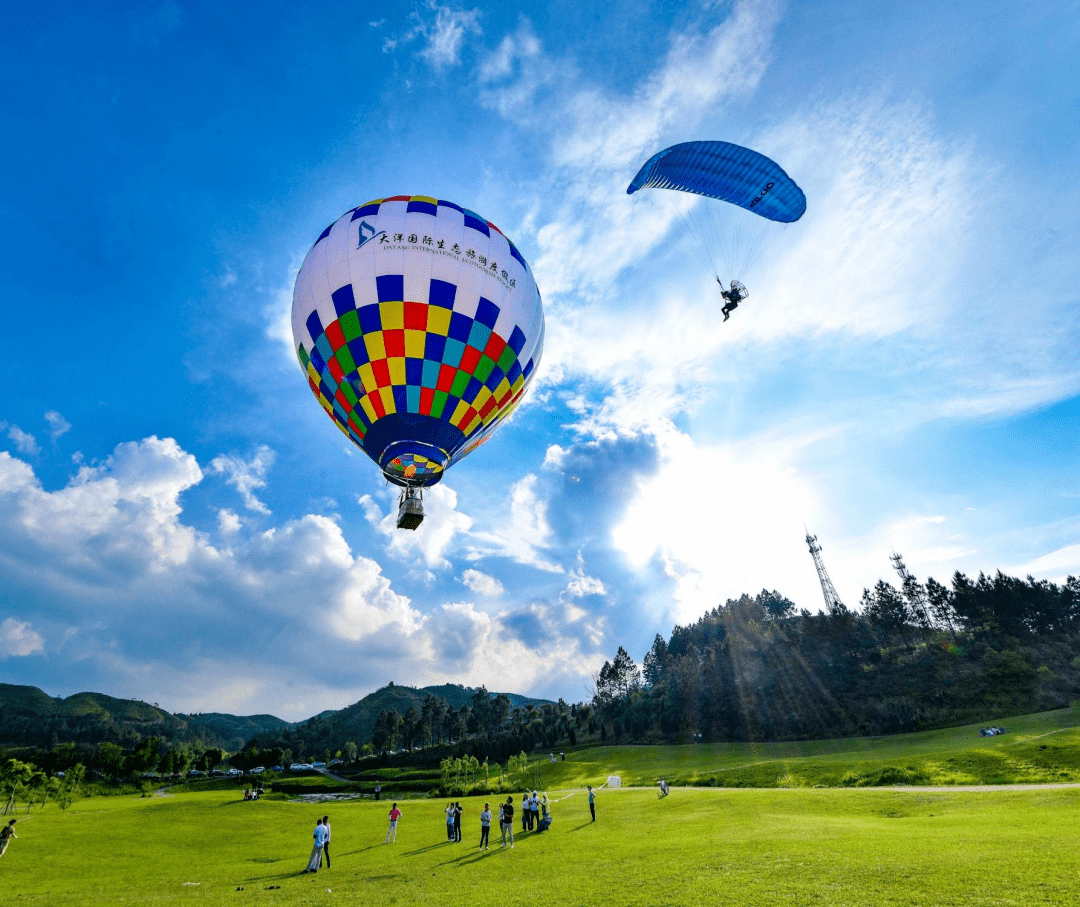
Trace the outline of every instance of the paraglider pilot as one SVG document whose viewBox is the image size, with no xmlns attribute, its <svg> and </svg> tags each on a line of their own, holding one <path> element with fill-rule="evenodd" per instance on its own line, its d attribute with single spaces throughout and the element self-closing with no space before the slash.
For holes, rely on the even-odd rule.
<svg viewBox="0 0 1080 907">
<path fill-rule="evenodd" d="M 725 289 L 722 281 L 717 276 L 717 281 L 721 288 L 721 295 L 726 300 L 722 310 L 725 322 L 729 319 L 731 311 L 737 308 L 738 304 L 748 296 L 745 286 L 734 280 L 731 283 L 729 290 Z"/>
</svg>

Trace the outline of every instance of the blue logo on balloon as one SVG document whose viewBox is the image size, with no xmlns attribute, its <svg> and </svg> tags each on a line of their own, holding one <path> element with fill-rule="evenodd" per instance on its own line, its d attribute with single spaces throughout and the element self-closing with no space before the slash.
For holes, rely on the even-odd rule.
<svg viewBox="0 0 1080 907">
<path fill-rule="evenodd" d="M 365 221 L 361 221 L 359 225 L 359 241 L 356 249 L 358 249 L 368 242 L 380 236 L 386 236 L 385 231 L 380 231 L 376 233 L 375 228 Z"/>
</svg>

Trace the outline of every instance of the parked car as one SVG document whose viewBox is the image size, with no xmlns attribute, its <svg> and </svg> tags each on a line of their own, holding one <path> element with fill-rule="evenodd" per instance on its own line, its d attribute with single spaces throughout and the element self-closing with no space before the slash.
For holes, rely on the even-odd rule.
<svg viewBox="0 0 1080 907">
<path fill-rule="evenodd" d="M 225 771 L 218 769 L 213 769 L 210 773 L 211 777 L 225 777 Z"/>
<path fill-rule="evenodd" d="M 305 769 L 305 765 L 301 763 L 292 763 L 289 768 L 289 771 L 293 772 L 297 772 L 301 771 Z"/>
<path fill-rule="evenodd" d="M 227 770 L 226 775 L 228 777 L 239 777 L 243 776 L 244 772 L 242 770 L 235 768 L 231 768 Z"/>
<path fill-rule="evenodd" d="M 329 765 L 334 766 L 343 764 L 343 760 L 336 758 L 330 761 Z"/>
<path fill-rule="evenodd" d="M 272 771 L 277 772 L 281 772 L 285 769 L 280 765 L 277 765 L 273 766 Z"/>
<path fill-rule="evenodd" d="M 266 770 L 264 766 L 259 766 L 252 769 L 247 773 L 250 775 L 259 775 L 263 774 Z"/>
<path fill-rule="evenodd" d="M 195 769 L 192 769 L 187 772 L 187 778 L 199 778 L 204 777 L 206 773 L 203 771 Z"/>
<path fill-rule="evenodd" d="M 318 769 L 322 768 L 326 768 L 326 762 L 315 762 L 311 764 L 312 768 Z"/>
</svg>

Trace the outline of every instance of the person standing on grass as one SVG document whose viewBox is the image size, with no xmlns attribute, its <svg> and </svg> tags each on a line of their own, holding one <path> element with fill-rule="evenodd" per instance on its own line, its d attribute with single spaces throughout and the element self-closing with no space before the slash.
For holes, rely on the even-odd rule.
<svg viewBox="0 0 1080 907">
<path fill-rule="evenodd" d="M 18 837 L 14 831 L 14 826 L 17 820 L 12 818 L 7 825 L 0 829 L 0 857 L 4 854 L 11 840 Z"/>
<path fill-rule="evenodd" d="M 450 802 L 445 810 L 446 821 L 447 841 L 454 841 L 454 826 L 455 806 L 455 802 Z"/>
<path fill-rule="evenodd" d="M 595 793 L 591 785 L 587 785 L 589 794 L 588 799 L 592 822 L 596 822 L 595 801 Z"/>
<path fill-rule="evenodd" d="M 521 806 L 522 814 L 522 832 L 529 831 L 529 820 L 530 814 L 528 793 L 523 794 Z"/>
<path fill-rule="evenodd" d="M 481 829 L 480 850 L 485 850 L 490 849 L 488 848 L 490 826 L 492 815 L 488 803 L 485 803 L 482 811 L 480 815 L 481 823 Z"/>
<path fill-rule="evenodd" d="M 397 821 L 401 817 L 402 813 L 397 807 L 395 801 L 389 814 L 389 826 L 387 835 L 384 843 L 389 843 L 396 842 Z"/>
<path fill-rule="evenodd" d="M 508 796 L 506 801 L 501 810 L 502 847 L 506 848 L 507 838 L 509 836 L 510 847 L 513 848 L 514 844 L 513 839 L 513 819 L 514 815 L 513 796 Z"/>
<path fill-rule="evenodd" d="M 329 848 L 331 837 L 331 827 L 329 821 L 328 816 L 324 816 L 322 821 L 325 831 L 325 840 L 323 846 L 323 851 L 325 858 L 327 869 L 331 868 Z"/>
<path fill-rule="evenodd" d="M 321 817 L 317 822 L 313 835 L 314 840 L 314 844 L 308 865 L 302 873 L 313 873 L 317 872 L 320 866 L 323 853 L 323 849 L 326 839 L 326 830 L 323 824 Z"/>
<path fill-rule="evenodd" d="M 453 822 L 454 842 L 462 842 L 462 834 L 461 825 L 463 809 L 459 800 L 455 805 L 454 819 Z"/>
</svg>

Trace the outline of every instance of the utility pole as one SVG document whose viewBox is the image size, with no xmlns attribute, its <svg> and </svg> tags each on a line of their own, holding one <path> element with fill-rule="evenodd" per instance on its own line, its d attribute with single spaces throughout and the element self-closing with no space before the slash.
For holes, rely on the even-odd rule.
<svg viewBox="0 0 1080 907">
<path fill-rule="evenodd" d="M 821 547 L 817 542 L 817 537 L 811 535 L 807 529 L 805 538 L 814 562 L 822 589 L 826 606 L 827 614 L 834 615 L 846 610 L 828 574 L 821 557 Z"/>
</svg>

